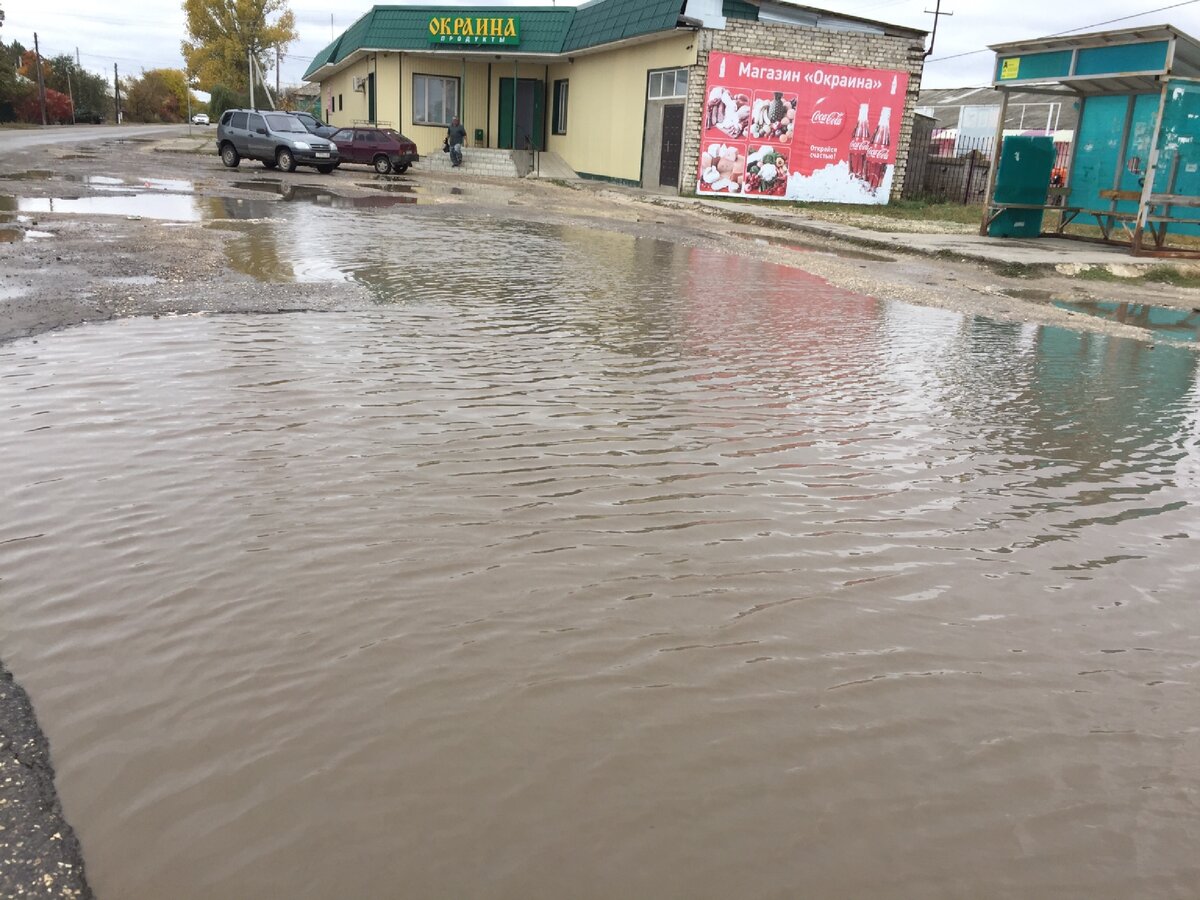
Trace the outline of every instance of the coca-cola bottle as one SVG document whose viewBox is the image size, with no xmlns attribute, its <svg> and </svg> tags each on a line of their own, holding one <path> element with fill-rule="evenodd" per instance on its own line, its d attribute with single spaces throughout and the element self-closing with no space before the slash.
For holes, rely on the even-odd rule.
<svg viewBox="0 0 1200 900">
<path fill-rule="evenodd" d="M 866 180 L 866 164 L 867 152 L 871 142 L 871 133 L 869 127 L 869 104 L 864 103 L 859 106 L 858 120 L 849 147 L 849 166 L 851 177 Z"/>
<path fill-rule="evenodd" d="M 890 126 L 891 108 L 885 108 L 881 111 L 879 121 L 866 153 L 866 179 L 869 189 L 873 192 L 877 190 L 884 179 L 889 164 L 888 160 L 890 155 Z"/>
</svg>

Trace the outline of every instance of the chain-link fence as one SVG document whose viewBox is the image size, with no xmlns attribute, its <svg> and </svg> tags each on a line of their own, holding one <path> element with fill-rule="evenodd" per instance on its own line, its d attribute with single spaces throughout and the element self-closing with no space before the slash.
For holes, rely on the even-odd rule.
<svg viewBox="0 0 1200 900">
<path fill-rule="evenodd" d="M 935 129 L 914 132 L 903 195 L 904 199 L 917 199 L 938 202 L 980 205 L 984 202 L 989 181 L 994 142 L 993 138 L 965 138 Z M 1071 143 L 1055 144 L 1056 158 L 1051 187 L 1064 185 Z"/>
</svg>

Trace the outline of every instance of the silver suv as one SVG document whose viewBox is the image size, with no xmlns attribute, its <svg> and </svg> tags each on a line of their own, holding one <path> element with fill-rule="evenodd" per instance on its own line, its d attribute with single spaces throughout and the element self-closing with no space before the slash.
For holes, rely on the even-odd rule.
<svg viewBox="0 0 1200 900">
<path fill-rule="evenodd" d="M 313 166 L 323 174 L 329 174 L 340 164 L 340 158 L 337 146 L 326 139 L 310 134 L 302 122 L 292 115 L 282 112 L 231 109 L 224 112 L 219 122 L 217 133 L 217 151 L 225 165 L 235 169 L 243 158 L 260 160 L 268 169 L 278 168 L 288 172 L 294 171 L 297 165 Z"/>
</svg>

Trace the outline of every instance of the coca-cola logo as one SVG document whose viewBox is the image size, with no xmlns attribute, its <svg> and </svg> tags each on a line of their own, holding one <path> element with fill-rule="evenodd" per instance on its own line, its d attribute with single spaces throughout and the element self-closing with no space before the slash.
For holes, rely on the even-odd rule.
<svg viewBox="0 0 1200 900">
<path fill-rule="evenodd" d="M 823 112 L 818 110 L 814 110 L 811 117 L 812 124 L 840 127 L 844 124 L 845 116 L 844 112 L 838 111 Z"/>
</svg>

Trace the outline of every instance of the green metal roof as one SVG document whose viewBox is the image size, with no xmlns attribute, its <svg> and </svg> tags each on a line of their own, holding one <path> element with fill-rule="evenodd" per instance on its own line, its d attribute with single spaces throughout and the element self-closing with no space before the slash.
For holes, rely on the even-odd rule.
<svg viewBox="0 0 1200 900">
<path fill-rule="evenodd" d="M 520 46 L 513 47 L 454 45 L 454 53 L 559 54 L 673 29 L 677 26 L 685 0 L 595 0 L 582 6 L 571 8 L 532 7 L 473 7 L 469 9 L 432 6 L 375 6 L 315 56 L 304 76 L 305 80 L 326 66 L 338 64 L 359 50 L 428 51 L 435 47 L 429 40 L 428 24 L 431 17 L 519 16 L 520 20 Z"/>
<path fill-rule="evenodd" d="M 759 17 L 759 8 L 742 0 L 724 0 L 722 14 L 728 18 L 741 20 L 758 21 Z"/>
<path fill-rule="evenodd" d="M 568 52 L 618 41 L 675 28 L 684 4 L 679 0 L 596 0 L 575 9 L 574 18 L 560 52 Z"/>
</svg>

